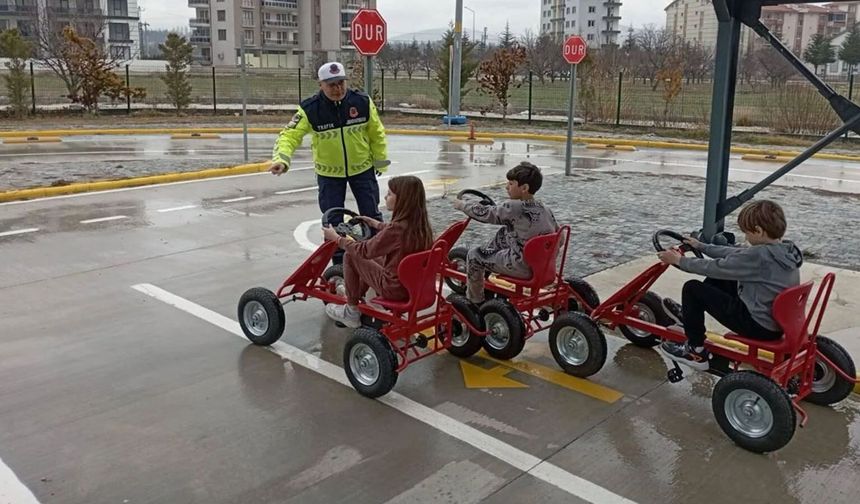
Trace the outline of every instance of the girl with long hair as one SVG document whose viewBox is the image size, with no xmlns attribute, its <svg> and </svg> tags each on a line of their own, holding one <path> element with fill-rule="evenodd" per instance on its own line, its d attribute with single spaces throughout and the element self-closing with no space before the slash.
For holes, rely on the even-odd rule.
<svg viewBox="0 0 860 504">
<path fill-rule="evenodd" d="M 356 328 L 360 326 L 360 314 L 357 307 L 360 300 L 370 288 L 386 300 L 405 301 L 409 295 L 397 276 L 398 265 L 403 258 L 410 254 L 427 250 L 432 246 L 433 237 L 426 207 L 426 199 L 423 183 L 416 176 L 397 176 L 388 181 L 388 192 L 385 197 L 386 208 L 393 213 L 391 222 L 385 223 L 366 216 L 358 217 L 379 233 L 367 240 L 357 241 L 339 236 L 330 226 L 323 229 L 324 240 L 336 240 L 339 247 L 345 250 L 344 263 L 344 280 L 347 293 L 347 305 L 328 304 L 325 311 L 329 317 L 349 327 Z"/>
</svg>

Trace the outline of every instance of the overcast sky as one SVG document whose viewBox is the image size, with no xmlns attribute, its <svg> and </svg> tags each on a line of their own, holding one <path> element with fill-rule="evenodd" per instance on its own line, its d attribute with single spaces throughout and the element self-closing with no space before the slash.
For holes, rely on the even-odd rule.
<svg viewBox="0 0 860 504">
<path fill-rule="evenodd" d="M 387 21 L 390 36 L 437 28 L 444 28 L 454 18 L 455 0 L 377 0 L 378 9 Z M 520 34 L 528 28 L 538 31 L 542 0 L 465 0 L 464 4 L 474 10 L 476 30 L 480 32 L 486 25 L 490 40 L 495 39 L 509 20 L 514 33 Z M 143 10 L 141 20 L 149 23 L 151 29 L 167 29 L 179 26 L 188 28 L 188 19 L 194 16 L 194 9 L 187 8 L 187 0 L 138 0 Z M 664 25 L 665 19 L 664 8 L 670 0 L 623 0 L 621 11 L 623 26 L 634 25 L 638 27 L 647 24 Z M 464 10 L 464 30 L 472 30 L 472 13 Z"/>
</svg>

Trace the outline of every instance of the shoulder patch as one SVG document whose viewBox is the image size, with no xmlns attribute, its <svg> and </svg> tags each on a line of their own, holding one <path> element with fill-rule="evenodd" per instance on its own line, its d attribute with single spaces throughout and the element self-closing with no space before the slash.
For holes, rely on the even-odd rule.
<svg viewBox="0 0 860 504">
<path fill-rule="evenodd" d="M 302 112 L 297 112 L 291 119 L 289 123 L 285 126 L 289 129 L 295 129 L 303 117 L 301 113 Z"/>
</svg>

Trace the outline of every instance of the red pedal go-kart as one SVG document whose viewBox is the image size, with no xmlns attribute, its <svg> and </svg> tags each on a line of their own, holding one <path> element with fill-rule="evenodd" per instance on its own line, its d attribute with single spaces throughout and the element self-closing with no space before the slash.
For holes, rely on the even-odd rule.
<svg viewBox="0 0 860 504">
<path fill-rule="evenodd" d="M 597 295 L 588 284 L 577 278 L 564 278 L 564 269 L 570 237 L 570 227 L 562 226 L 557 233 L 529 238 L 524 247 L 524 260 L 532 271 L 532 278 L 524 279 L 500 275 L 489 275 L 484 284 L 486 301 L 480 306 L 480 314 L 487 332 L 486 337 L 474 343 L 483 345 L 487 353 L 497 359 L 510 359 L 521 353 L 526 340 L 538 332 L 548 329 L 550 345 L 554 354 L 560 349 L 564 352 L 567 372 L 578 377 L 588 377 L 598 372 L 605 363 L 607 352 L 606 340 L 599 326 L 578 310 L 579 299 L 572 296 L 574 285 L 592 303 L 597 303 Z M 457 247 L 450 250 L 444 274 L 446 283 L 457 294 L 465 293 L 467 247 Z M 452 245 L 458 241 L 471 219 L 467 218 L 451 225 L 439 238 Z M 476 196 L 483 204 L 494 205 L 493 199 L 477 190 L 464 190 L 457 197 Z"/>
<path fill-rule="evenodd" d="M 485 334 L 482 320 L 463 296 L 453 295 L 446 301 L 442 296 L 442 272 L 449 247 L 444 241 L 436 240 L 431 249 L 404 257 L 398 266 L 398 276 L 410 296 L 407 301 L 394 301 L 378 298 L 358 304 L 364 326 L 354 330 L 344 346 L 343 364 L 347 377 L 357 391 L 366 397 L 379 397 L 393 389 L 399 374 L 411 363 L 445 350 L 459 357 L 468 357 L 480 349 L 480 337 Z M 275 343 L 284 332 L 286 321 L 283 304 L 315 298 L 327 303 L 346 303 L 342 265 L 327 266 L 338 247 L 335 242 L 324 242 L 283 283 L 276 293 L 260 287 L 250 289 L 243 294 L 238 304 L 238 319 L 245 335 L 253 344 L 266 346 Z M 349 216 L 349 220 L 334 226 L 338 234 L 360 240 L 371 237 L 371 229 L 350 210 L 338 208 L 329 210 L 323 217 L 323 226 L 332 223 L 337 216 Z"/>
<path fill-rule="evenodd" d="M 829 272 L 822 280 L 808 313 L 805 309 L 813 287 L 812 281 L 784 290 L 773 302 L 773 316 L 784 332 L 783 338 L 776 341 L 761 341 L 730 333 L 720 336 L 709 334 L 706 347 L 712 355 L 708 372 L 720 377 L 712 394 L 712 409 L 718 423 L 728 437 L 745 449 L 760 453 L 779 450 L 793 438 L 799 414 L 802 428 L 809 418 L 800 404 L 802 400 L 825 406 L 840 402 L 851 393 L 856 382 L 855 367 L 851 357 L 837 342 L 818 334 L 836 276 Z M 598 306 L 593 305 L 577 293 L 577 300 L 592 319 L 612 329 L 619 328 L 632 343 L 645 347 L 654 346 L 663 340 L 683 342 L 687 339 L 683 332 L 665 327 L 671 325 L 662 309 L 660 298 L 649 290 L 669 266 L 660 262 L 648 268 Z M 679 250 L 684 253 L 691 252 L 700 258 L 702 254 L 683 243 L 684 237 L 674 231 L 660 230 L 652 237 L 655 250 L 665 250 L 660 239 L 666 237 L 680 242 Z M 674 383 L 683 380 L 683 370 L 674 362 L 668 373 L 669 382 Z M 567 362 L 554 353 L 558 364 L 566 369 Z"/>
</svg>

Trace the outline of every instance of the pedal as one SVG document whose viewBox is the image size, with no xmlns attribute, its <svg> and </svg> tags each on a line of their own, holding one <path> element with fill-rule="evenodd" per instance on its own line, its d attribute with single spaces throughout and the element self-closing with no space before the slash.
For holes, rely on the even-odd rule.
<svg viewBox="0 0 860 504">
<path fill-rule="evenodd" d="M 673 361 L 673 368 L 668 370 L 667 375 L 668 381 L 671 383 L 678 383 L 684 379 L 684 375 L 682 370 L 679 366 L 678 363 Z"/>
<path fill-rule="evenodd" d="M 419 334 L 415 339 L 415 343 L 419 348 L 426 349 L 428 345 L 428 341 L 429 341 L 427 337 Z"/>
<path fill-rule="evenodd" d="M 537 318 L 540 320 L 544 322 L 549 321 L 551 313 L 549 310 L 545 309 L 541 309 L 538 311 Z"/>
</svg>

